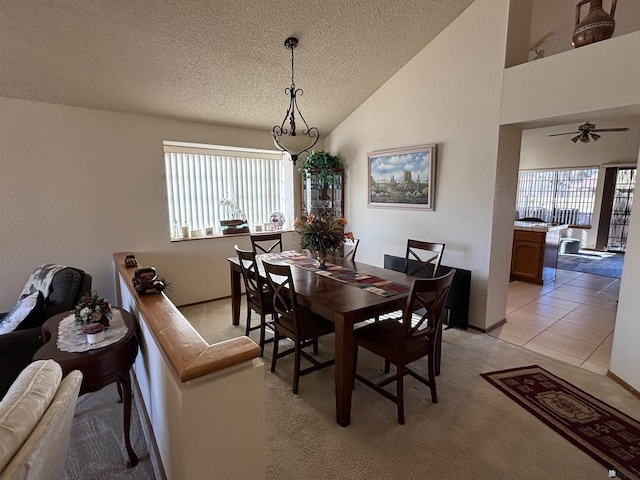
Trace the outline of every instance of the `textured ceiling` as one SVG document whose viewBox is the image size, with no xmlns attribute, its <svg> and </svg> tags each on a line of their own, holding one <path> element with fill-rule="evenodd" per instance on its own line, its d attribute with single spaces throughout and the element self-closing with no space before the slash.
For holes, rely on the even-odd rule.
<svg viewBox="0 0 640 480">
<path fill-rule="evenodd" d="M 295 52 L 295 83 L 305 94 L 298 100 L 301 110 L 310 125 L 318 127 L 325 136 L 462 12 L 474 0 L 329 0 L 325 1 L 261 0 L 228 1 L 214 0 L 1 0 L 0 5 L 0 96 L 85 107 L 271 130 L 284 116 L 288 103 L 284 90 L 290 83 L 291 53 L 283 45 L 286 36 L 297 36 L 301 42 Z"/>
</svg>

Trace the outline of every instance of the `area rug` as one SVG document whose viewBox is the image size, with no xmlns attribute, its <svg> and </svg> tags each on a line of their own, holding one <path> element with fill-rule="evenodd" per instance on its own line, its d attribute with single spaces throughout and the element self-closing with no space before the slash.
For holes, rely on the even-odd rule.
<svg viewBox="0 0 640 480">
<path fill-rule="evenodd" d="M 618 278 L 621 279 L 624 259 L 624 253 L 598 252 L 589 252 L 581 250 L 579 254 L 564 254 L 558 255 L 558 261 L 557 268 L 565 270 L 574 271 Z"/>
<path fill-rule="evenodd" d="M 542 368 L 536 365 L 480 374 L 488 381 L 553 429 L 604 466 L 609 470 L 609 476 L 625 479 L 640 479 L 640 423 Z"/>
</svg>

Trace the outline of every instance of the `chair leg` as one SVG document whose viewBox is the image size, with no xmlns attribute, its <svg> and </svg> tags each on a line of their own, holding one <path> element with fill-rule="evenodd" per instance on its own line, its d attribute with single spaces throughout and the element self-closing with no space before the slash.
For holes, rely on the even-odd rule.
<svg viewBox="0 0 640 480">
<path fill-rule="evenodd" d="M 390 371 L 390 361 L 385 359 L 384 372 L 385 373 L 389 373 Z"/>
<path fill-rule="evenodd" d="M 278 330 L 276 329 L 274 333 L 274 342 L 272 356 L 271 373 L 275 372 L 277 359 L 278 357 L 278 352 L 279 340 L 280 336 Z"/>
<path fill-rule="evenodd" d="M 313 351 L 314 355 L 318 355 L 318 339 L 317 337 L 313 339 Z"/>
<path fill-rule="evenodd" d="M 249 336 L 250 332 L 251 314 L 252 311 L 247 301 L 247 318 L 246 323 L 245 336 Z"/>
<path fill-rule="evenodd" d="M 436 368 L 435 367 L 434 352 L 428 355 L 428 374 L 429 386 L 431 393 L 432 403 L 438 403 L 437 396 L 435 378 L 436 377 L 435 372 Z"/>
<path fill-rule="evenodd" d="M 259 343 L 261 350 L 261 356 L 265 355 L 264 354 L 265 336 L 266 320 L 266 316 L 263 312 L 261 315 L 260 322 L 261 322 L 260 327 L 260 338 Z"/>
<path fill-rule="evenodd" d="M 294 368 L 293 389 L 293 393 L 296 394 L 298 393 L 299 378 L 300 368 L 300 343 L 296 338 L 295 342 L 294 361 Z"/>
<path fill-rule="evenodd" d="M 397 365 L 396 380 L 397 393 L 396 398 L 397 405 L 398 423 L 401 425 L 405 423 L 404 412 L 404 390 L 403 386 L 404 374 L 404 365 Z"/>
</svg>

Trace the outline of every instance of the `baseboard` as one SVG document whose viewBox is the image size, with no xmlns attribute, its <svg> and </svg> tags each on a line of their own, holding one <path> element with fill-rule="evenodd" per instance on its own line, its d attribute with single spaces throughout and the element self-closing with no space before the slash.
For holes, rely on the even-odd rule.
<svg viewBox="0 0 640 480">
<path fill-rule="evenodd" d="M 486 329 L 478 327 L 473 325 L 469 325 L 469 328 L 486 334 L 499 327 L 503 325 L 507 322 L 506 318 L 503 319 L 494 324 L 490 327 Z"/>
<path fill-rule="evenodd" d="M 194 302 L 186 304 L 178 305 L 175 306 L 178 308 L 183 308 L 200 305 L 220 300 L 229 299 L 232 297 L 230 296 L 226 296 L 222 297 L 216 298 L 211 299 Z"/>
<path fill-rule="evenodd" d="M 132 381 L 133 396 L 142 427 L 144 436 L 148 446 L 155 477 L 158 480 L 167 480 L 167 477 L 163 467 L 162 461 L 153 431 L 153 427 L 147 412 L 137 378 L 133 369 L 131 369 L 130 373 Z"/>
<path fill-rule="evenodd" d="M 640 392 L 616 375 L 609 370 L 608 370 L 606 375 L 624 388 L 637 398 L 640 399 Z"/>
</svg>

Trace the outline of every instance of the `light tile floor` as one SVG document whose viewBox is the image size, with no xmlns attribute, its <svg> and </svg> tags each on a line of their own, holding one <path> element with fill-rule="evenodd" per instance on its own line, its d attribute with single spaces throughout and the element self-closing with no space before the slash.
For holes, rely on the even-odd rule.
<svg viewBox="0 0 640 480">
<path fill-rule="evenodd" d="M 599 374 L 606 374 L 609 366 L 619 290 L 620 280 L 615 278 L 562 270 L 557 270 L 557 280 L 543 286 L 518 281 L 510 282 L 507 305 L 507 323 L 489 332 L 490 335 L 523 347 Z"/>
</svg>

